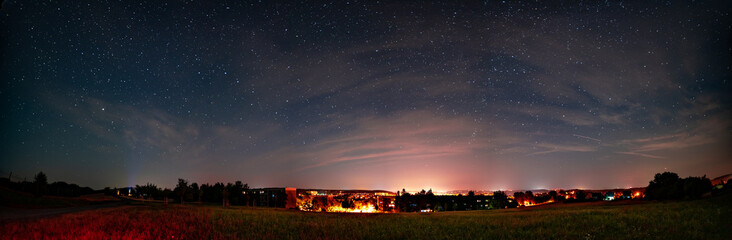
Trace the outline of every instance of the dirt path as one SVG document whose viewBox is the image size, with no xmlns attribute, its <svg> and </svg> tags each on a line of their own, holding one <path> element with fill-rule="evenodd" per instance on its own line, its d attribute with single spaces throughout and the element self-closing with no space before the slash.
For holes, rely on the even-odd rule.
<svg viewBox="0 0 732 240">
<path fill-rule="evenodd" d="M 114 202 L 103 204 L 82 206 L 76 207 L 62 208 L 40 209 L 21 209 L 4 207 L 0 207 L 0 221 L 6 221 L 29 220 L 40 218 L 52 217 L 64 214 L 85 211 L 106 208 L 119 207 L 127 205 L 125 202 Z"/>
</svg>

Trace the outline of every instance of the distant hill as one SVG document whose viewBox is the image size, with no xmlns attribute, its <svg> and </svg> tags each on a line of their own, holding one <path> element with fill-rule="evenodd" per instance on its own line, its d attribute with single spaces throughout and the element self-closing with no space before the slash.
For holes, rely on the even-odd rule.
<svg viewBox="0 0 732 240">
<path fill-rule="evenodd" d="M 715 178 L 711 180 L 712 185 L 715 185 L 726 184 L 728 181 L 732 176 L 732 174 L 727 174 Z"/>
</svg>

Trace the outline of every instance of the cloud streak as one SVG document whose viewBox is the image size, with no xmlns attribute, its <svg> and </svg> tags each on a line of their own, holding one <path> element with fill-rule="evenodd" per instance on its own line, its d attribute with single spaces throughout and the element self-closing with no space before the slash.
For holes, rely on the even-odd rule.
<svg viewBox="0 0 732 240">
<path fill-rule="evenodd" d="M 577 134 L 573 134 L 572 136 L 584 139 L 593 140 L 591 141 L 601 142 L 601 140 L 594 138 L 589 137 Z"/>
</svg>

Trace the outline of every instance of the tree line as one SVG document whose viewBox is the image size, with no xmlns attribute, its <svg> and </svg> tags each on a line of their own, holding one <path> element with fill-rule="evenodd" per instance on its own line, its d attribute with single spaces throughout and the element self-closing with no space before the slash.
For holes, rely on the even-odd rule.
<svg viewBox="0 0 732 240">
<path fill-rule="evenodd" d="M 666 200 L 689 199 L 699 198 L 704 194 L 710 192 L 712 189 L 711 181 L 705 175 L 701 177 L 695 177 L 679 178 L 678 174 L 671 172 L 665 172 L 663 173 L 658 173 L 654 176 L 654 180 L 650 181 L 645 193 L 646 198 L 654 200 Z"/>
<path fill-rule="evenodd" d="M 222 203 L 225 205 L 245 205 L 252 206 L 256 204 L 258 193 L 251 192 L 249 185 L 238 181 L 231 183 L 225 183 L 218 182 L 214 184 L 199 184 L 195 182 L 191 183 L 187 180 L 183 179 L 179 179 L 174 189 L 162 188 L 158 187 L 154 184 L 150 183 L 143 185 L 137 185 L 133 188 L 124 188 L 120 194 L 124 195 L 128 194 L 138 198 L 157 200 L 175 199 L 177 202 L 184 203 L 188 202 L 203 203 Z M 110 189 L 108 188 L 104 190 L 110 195 L 117 194 L 117 189 Z"/>
<path fill-rule="evenodd" d="M 57 181 L 49 184 L 48 179 L 45 173 L 39 172 L 34 176 L 34 180 L 32 182 L 23 180 L 24 181 L 14 182 L 9 179 L 11 178 L 0 178 L 0 185 L 18 191 L 30 193 L 38 197 L 45 196 L 43 195 L 66 197 L 77 197 L 82 195 L 95 193 L 94 189 L 87 187 L 82 187 L 76 184 L 63 182 L 64 181 Z"/>
</svg>

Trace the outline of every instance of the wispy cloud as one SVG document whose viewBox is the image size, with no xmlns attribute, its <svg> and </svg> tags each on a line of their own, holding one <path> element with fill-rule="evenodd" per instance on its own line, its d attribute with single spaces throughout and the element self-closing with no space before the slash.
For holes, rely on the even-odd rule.
<svg viewBox="0 0 732 240">
<path fill-rule="evenodd" d="M 598 149 L 596 146 L 588 146 L 572 145 L 550 144 L 537 144 L 536 147 L 543 150 L 536 152 L 531 153 L 526 156 L 540 155 L 552 153 L 563 152 L 592 152 Z"/>
<path fill-rule="evenodd" d="M 474 127 L 467 119 L 457 118 L 440 118 L 430 113 L 417 111 L 404 113 L 394 117 L 372 117 L 361 119 L 355 119 L 354 129 L 346 133 L 346 137 L 337 135 L 330 139 L 325 139 L 311 148 L 315 152 L 303 153 L 319 160 L 302 166 L 296 171 L 300 171 L 337 164 L 362 162 L 399 161 L 418 162 L 424 160 L 435 159 L 439 157 L 452 158 L 468 156 L 472 154 L 472 149 L 486 146 L 485 136 L 475 136 Z"/>
<path fill-rule="evenodd" d="M 649 154 L 637 152 L 618 152 L 616 153 L 631 155 L 644 157 L 649 158 L 660 159 L 664 159 L 665 157 Z"/>
<path fill-rule="evenodd" d="M 598 142 L 601 142 L 601 140 L 594 138 L 581 135 L 577 134 L 573 134 L 572 136 L 576 137 L 590 140 Z"/>
<path fill-rule="evenodd" d="M 691 148 L 720 142 L 721 139 L 725 137 L 724 133 L 720 133 L 718 129 L 724 129 L 728 127 L 728 123 L 724 120 L 717 118 L 711 118 L 704 121 L 700 121 L 697 127 L 687 130 L 680 130 L 665 135 L 641 138 L 621 140 L 616 144 L 628 150 L 617 153 L 633 155 L 651 158 L 664 158 L 661 154 L 667 152 Z"/>
<path fill-rule="evenodd" d="M 171 156 L 178 156 L 182 155 L 193 156 L 199 155 L 206 151 L 207 146 L 199 141 L 202 133 L 201 127 L 193 123 L 179 118 L 158 109 L 149 109 L 141 110 L 128 105 L 110 102 L 95 98 L 88 97 L 81 101 L 74 101 L 59 95 L 49 94 L 45 96 L 48 104 L 54 107 L 56 111 L 61 112 L 65 119 L 86 129 L 97 137 L 113 143 L 118 143 L 122 146 L 134 149 L 155 147 L 163 154 Z"/>
</svg>

